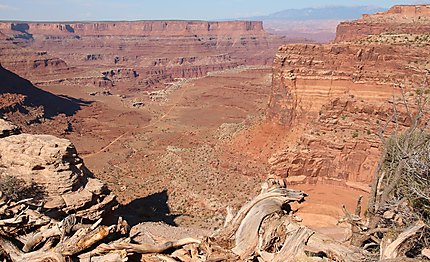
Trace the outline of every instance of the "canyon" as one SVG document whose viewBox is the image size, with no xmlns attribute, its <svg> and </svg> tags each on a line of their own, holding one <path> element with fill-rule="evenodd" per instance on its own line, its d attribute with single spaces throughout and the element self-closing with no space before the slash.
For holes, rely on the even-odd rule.
<svg viewBox="0 0 430 262">
<path fill-rule="evenodd" d="M 244 126 L 262 117 L 270 86 L 270 63 L 279 45 L 289 40 L 265 33 L 260 22 L 139 21 L 132 22 L 70 23 L 1 23 L 2 41 L 0 53 L 3 84 L 2 114 L 28 133 L 46 133 L 70 139 L 96 177 L 104 180 L 117 195 L 120 202 L 129 203 L 152 195 L 170 199 L 171 214 L 190 214 L 197 211 L 198 217 L 180 215 L 174 223 L 186 225 L 218 227 L 224 211 L 222 200 L 228 198 L 236 187 L 249 184 L 247 191 L 262 180 L 241 174 L 239 180 L 218 191 L 223 174 L 228 182 L 235 176 L 226 170 L 235 170 L 227 155 L 222 165 L 217 147 Z M 165 214 L 148 214 L 148 210 L 140 210 L 135 216 L 152 216 L 154 220 L 169 219 Z M 212 201 L 203 200 L 209 189 L 214 194 Z M 236 205 L 243 203 L 250 196 L 242 195 Z M 259 165 L 255 165 L 255 174 L 263 174 Z"/>
<path fill-rule="evenodd" d="M 63 23 L 16 23 L 6 22 L 0 23 L 0 30 L 4 36 L 2 41 L 32 49 L 34 54 L 27 54 L 20 50 L 23 60 L 20 62 L 20 55 L 7 50 L 7 44 L 1 46 L 5 50 L 2 59 L 3 66 L 11 67 L 21 75 L 41 84 L 73 84 L 112 87 L 145 89 L 170 82 L 177 78 L 200 77 L 209 72 L 232 68 L 242 65 L 263 65 L 270 64 L 274 53 L 279 45 L 288 40 L 264 32 L 261 22 L 245 21 L 219 22 L 187 21 L 136 21 L 134 22 Z M 45 70 L 45 74 L 30 74 L 39 70 Z M 33 64 L 26 60 L 32 55 Z M 55 71 L 56 77 L 48 78 Z"/>
<path fill-rule="evenodd" d="M 81 155 L 72 162 L 80 167 L 82 162 L 114 192 L 120 204 L 134 211 L 121 213 L 133 227 L 143 218 L 147 221 L 162 222 L 196 232 L 211 232 L 221 228 L 229 206 L 236 210 L 258 193 L 260 184 L 268 178 L 284 179 L 289 187 L 303 190 L 310 195 L 305 204 L 292 206 L 304 225 L 339 240 L 345 239 L 348 227 L 337 225 L 344 204 L 351 211 L 360 195 L 366 200 L 381 153 L 380 131 L 390 132 L 394 127 L 388 123 L 395 104 L 399 107 L 399 123 L 402 129 L 409 124 L 400 107 L 402 97 L 411 102 L 427 84 L 426 77 L 430 71 L 429 55 L 430 7 L 426 5 L 411 6 L 394 6 L 390 10 L 339 24 L 335 41 L 328 44 L 291 44 L 289 39 L 267 34 L 261 22 L 247 21 L 223 22 L 183 21 L 88 22 L 53 23 L 43 22 L 0 22 L 0 113 L 17 126 L 4 132 L 6 136 L 18 129 L 31 134 L 48 134 L 69 139 L 55 142 L 67 157 L 77 150 Z M 74 181 L 75 186 L 87 196 L 81 207 L 87 207 L 93 198 L 110 199 L 110 192 L 93 180 L 86 184 Z M 92 195 L 86 185 L 91 182 L 98 185 L 101 193 Z M 30 143 L 34 138 L 20 135 L 21 143 Z M 24 165 L 2 157 L 6 165 Z M 8 143 L 18 137 L 12 136 L 0 142 Z"/>
</svg>

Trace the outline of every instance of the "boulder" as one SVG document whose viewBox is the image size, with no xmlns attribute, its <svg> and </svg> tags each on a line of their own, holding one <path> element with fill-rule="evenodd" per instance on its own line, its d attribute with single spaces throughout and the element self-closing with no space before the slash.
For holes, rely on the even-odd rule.
<svg viewBox="0 0 430 262">
<path fill-rule="evenodd" d="M 111 211 L 116 208 L 117 204 L 115 197 L 109 190 L 104 183 L 94 177 L 92 173 L 85 167 L 83 160 L 79 157 L 75 148 L 69 140 L 63 139 L 48 135 L 19 134 L 19 135 L 10 136 L 0 139 L 0 175 L 7 175 L 14 176 L 30 184 L 36 184 L 42 191 L 43 196 L 40 196 L 44 203 L 44 208 L 55 210 L 57 214 L 64 214 L 75 213 L 84 218 L 92 220 L 96 220 L 106 213 Z"/>
<path fill-rule="evenodd" d="M 20 133 L 20 131 L 18 127 L 11 123 L 3 119 L 0 119 L 0 138 L 3 138 L 11 135 L 15 135 Z"/>
</svg>

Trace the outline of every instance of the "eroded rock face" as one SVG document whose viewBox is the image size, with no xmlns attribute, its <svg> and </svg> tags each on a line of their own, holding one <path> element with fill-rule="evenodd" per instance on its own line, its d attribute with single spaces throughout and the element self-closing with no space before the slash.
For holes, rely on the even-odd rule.
<svg viewBox="0 0 430 262">
<path fill-rule="evenodd" d="M 367 36 L 386 33 L 395 34 L 421 34 L 430 32 L 430 5 L 395 5 L 386 12 L 379 13 L 371 15 L 364 15 L 362 19 L 349 22 L 343 22 L 338 25 L 337 29 L 336 42 L 356 40 Z"/>
<path fill-rule="evenodd" d="M 94 35 L 98 36 L 103 35 L 111 36 L 122 35 L 147 36 L 153 35 L 158 36 L 193 35 L 197 34 L 202 35 L 212 35 L 217 34 L 219 35 L 243 34 L 249 31 L 264 34 L 262 22 L 258 21 L 240 21 L 218 22 L 194 21 L 162 21 L 157 21 L 116 22 L 91 22 L 69 23 L 53 23 L 34 22 L 30 23 L 22 22 L 6 22 L 0 23 L 0 29 L 6 33 L 13 31 L 17 33 L 35 35 L 39 34 L 50 35 L 57 35 L 61 34 L 68 35 L 72 35 L 77 34 L 83 36 Z"/>
<path fill-rule="evenodd" d="M 360 189 L 367 190 L 366 185 L 372 178 L 380 153 L 380 140 L 378 136 L 381 127 L 380 122 L 384 121 L 391 108 L 390 103 L 369 103 L 351 96 L 347 95 L 338 98 L 334 98 L 321 108 L 316 119 L 312 119 L 306 126 L 298 141 L 273 156 L 269 161 L 272 173 L 284 177 L 292 184 L 299 183 L 326 183 L 338 185 L 346 185 Z"/>
<path fill-rule="evenodd" d="M 0 174 L 5 175 L 10 175 L 22 179 L 28 183 L 35 183 L 41 187 L 45 195 L 43 198 L 45 200 L 44 208 L 52 209 L 61 213 L 76 213 L 78 216 L 92 220 L 96 220 L 104 214 L 113 210 L 117 205 L 115 197 L 101 181 L 93 177 L 77 154 L 75 147 L 67 140 L 48 135 L 40 135 L 20 134 L 0 139 Z"/>
<path fill-rule="evenodd" d="M 271 64 L 277 47 L 286 42 L 283 38 L 269 34 L 263 30 L 262 22 L 248 21 L 210 22 L 200 21 L 137 21 L 133 22 L 99 22 L 77 23 L 28 23 L 0 22 L 1 41 L 0 54 L 4 66 L 37 83 L 52 85 L 90 85 L 123 88 L 130 85 L 137 89 L 160 85 L 176 78 L 201 77 L 209 72 L 228 69 L 241 65 L 262 65 Z M 105 77 L 106 68 L 110 71 L 130 71 L 135 73 L 122 75 L 121 79 Z M 22 49 L 15 50 L 18 45 Z M 99 72 L 94 68 L 101 68 Z"/>
<path fill-rule="evenodd" d="M 284 123 L 289 123 L 295 118 L 299 111 L 308 116 L 314 115 L 320 111 L 321 107 L 332 99 L 341 95 L 348 94 L 373 103 L 378 103 L 385 100 L 395 94 L 399 94 L 399 89 L 393 88 L 393 84 L 399 81 L 408 85 L 417 84 L 423 81 L 424 74 L 429 68 L 427 58 L 430 53 L 430 49 L 420 47 L 384 44 L 367 44 L 349 43 L 347 44 L 308 45 L 286 45 L 281 47 L 275 59 L 272 90 L 269 106 L 269 115 Z"/>
<path fill-rule="evenodd" d="M 282 149 L 270 159 L 272 173 L 298 183 L 311 183 L 324 182 L 338 184 L 346 184 L 367 190 L 381 152 L 381 142 L 377 135 L 385 122 L 393 112 L 393 96 L 402 97 L 399 83 L 405 87 L 404 91 L 407 98 L 413 98 L 416 93 L 412 90 L 421 86 L 429 69 L 427 58 L 430 54 L 426 38 L 416 34 L 417 41 L 410 42 L 397 39 L 397 35 L 384 36 L 376 35 L 359 41 L 341 42 L 323 45 L 286 45 L 281 47 L 274 61 L 273 84 L 268 113 L 270 119 L 292 130 L 301 130 L 297 140 L 290 142 L 288 148 Z M 428 6 L 419 6 L 420 10 L 416 7 L 394 7 L 387 13 L 375 15 L 374 21 L 378 22 L 379 17 L 398 15 L 404 18 L 406 32 L 418 23 L 415 18 L 429 15 Z M 374 26 L 358 20 L 350 23 L 356 23 L 370 30 L 375 30 Z M 338 36 L 344 40 L 343 32 L 339 32 Z M 388 27 L 384 27 L 390 32 L 397 33 Z M 402 118 L 402 124 L 407 125 L 407 121 Z M 372 33 L 364 30 L 365 35 Z"/>
</svg>

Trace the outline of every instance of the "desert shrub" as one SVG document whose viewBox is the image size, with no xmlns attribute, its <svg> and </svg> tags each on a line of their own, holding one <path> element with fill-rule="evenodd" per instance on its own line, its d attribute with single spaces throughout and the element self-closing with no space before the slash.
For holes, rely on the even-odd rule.
<svg viewBox="0 0 430 262">
<path fill-rule="evenodd" d="M 424 91 L 430 88 L 426 79 L 422 87 L 416 89 L 416 96 L 412 97 L 407 96 L 404 89 L 401 85 L 402 97 L 393 104 L 393 112 L 381 127 L 379 134 L 383 145 L 382 154 L 372 181 L 368 205 L 366 213 L 367 221 L 364 225 L 367 231 L 376 233 L 365 234 L 357 233 L 351 242 L 364 248 L 368 242 L 377 248 L 370 251 L 377 255 L 381 247 L 382 240 L 398 237 L 400 233 L 418 224 L 423 225 L 416 233 L 399 243 L 399 255 L 417 258 L 421 258 L 421 250 L 430 245 L 430 131 L 429 127 L 430 121 L 430 96 Z M 380 232 L 382 228 L 387 232 Z"/>
<path fill-rule="evenodd" d="M 25 199 L 32 198 L 36 200 L 42 199 L 45 194 L 43 187 L 35 183 L 27 183 L 22 179 L 9 175 L 0 176 L 0 191 L 5 195 L 11 199 L 17 201 Z"/>
<path fill-rule="evenodd" d="M 357 138 L 359 135 L 358 130 L 356 130 L 352 132 L 352 138 Z"/>
<path fill-rule="evenodd" d="M 398 134 L 393 134 L 387 141 L 385 147 L 385 151 L 383 167 L 387 176 L 387 180 L 395 182 L 395 187 L 393 191 L 393 197 L 399 199 L 406 198 L 420 218 L 428 224 L 430 223 L 430 134 L 421 130 L 415 130 L 410 133 L 406 132 Z M 396 172 L 400 172 L 400 176 L 396 178 Z"/>
</svg>

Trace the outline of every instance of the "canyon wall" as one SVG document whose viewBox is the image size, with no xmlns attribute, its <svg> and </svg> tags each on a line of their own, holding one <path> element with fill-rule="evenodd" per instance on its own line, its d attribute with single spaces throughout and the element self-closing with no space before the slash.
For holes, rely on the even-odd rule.
<svg viewBox="0 0 430 262">
<path fill-rule="evenodd" d="M 264 65 L 271 64 L 277 47 L 286 42 L 283 38 L 266 33 L 263 29 L 262 22 L 252 21 L 209 22 L 201 21 L 135 21 L 133 22 L 93 22 L 71 23 L 15 22 L 0 22 L 0 30 L 3 42 L 0 55 L 3 66 L 20 74 L 40 84 L 87 85 L 125 89 L 141 90 L 160 86 L 177 78 L 200 77 L 212 71 L 218 71 L 244 65 Z M 107 71 L 131 71 L 137 73 L 113 79 L 103 73 Z M 43 68 L 55 68 L 56 77 L 46 77 L 53 69 L 40 74 L 33 69 Z M 17 53 L 24 52 L 28 52 L 20 57 Z"/>
<path fill-rule="evenodd" d="M 377 13 L 372 15 L 364 15 L 362 19 L 340 23 L 337 28 L 337 32 L 335 42 L 356 40 L 371 35 L 384 34 L 424 34 L 430 32 L 430 5 L 416 5 L 412 6 L 396 5 L 391 8 L 386 12 Z"/>
<path fill-rule="evenodd" d="M 273 175 L 285 177 L 292 183 L 327 183 L 347 185 L 367 190 L 367 184 L 371 181 L 381 150 L 381 145 L 378 136 L 382 125 L 393 111 L 393 96 L 401 97 L 401 90 L 397 84 L 405 85 L 406 98 L 414 98 L 414 89 L 421 84 L 430 68 L 427 58 L 430 54 L 426 38 L 421 38 L 415 42 L 401 40 L 393 37 L 379 36 L 372 36 L 365 40 L 333 43 L 324 45 L 287 45 L 280 47 L 274 62 L 272 94 L 269 103 L 268 118 L 282 125 L 285 129 L 294 130 L 297 139 L 291 142 L 287 148 L 281 148 L 269 161 Z M 373 23 L 363 23 L 362 28 L 373 28 Z M 378 14 L 378 16 L 391 16 L 392 10 L 385 14 Z M 407 16 L 410 11 L 400 12 Z M 345 39 L 342 33 L 338 37 Z M 411 24 L 416 23 L 410 19 Z"/>
<path fill-rule="evenodd" d="M 134 21 L 132 22 L 80 22 L 76 23 L 34 22 L 0 22 L 0 30 L 6 33 L 13 33 L 20 32 L 24 34 L 39 35 L 68 35 L 91 36 L 158 36 L 156 37 L 198 35 L 202 36 L 209 35 L 222 35 L 249 34 L 266 34 L 263 28 L 262 22 L 258 21 L 240 21 L 218 22 L 196 21 Z"/>
</svg>

